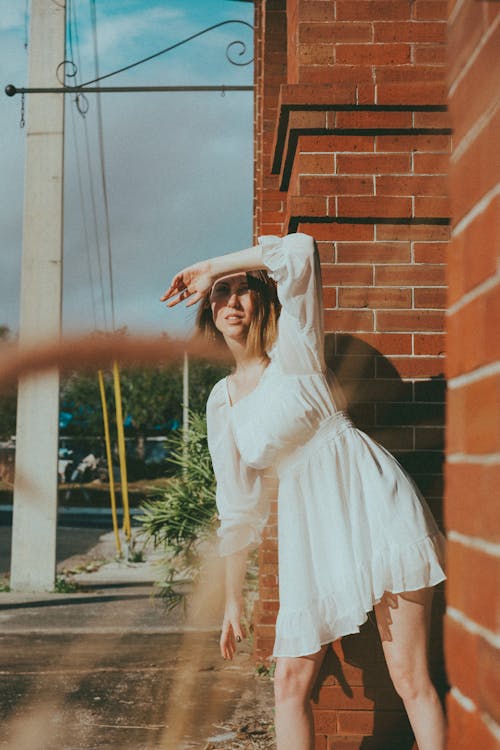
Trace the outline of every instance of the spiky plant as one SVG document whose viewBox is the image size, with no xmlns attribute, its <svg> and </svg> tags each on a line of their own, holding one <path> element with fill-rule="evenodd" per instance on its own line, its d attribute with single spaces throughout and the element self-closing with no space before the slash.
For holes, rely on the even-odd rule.
<svg viewBox="0 0 500 750">
<path fill-rule="evenodd" d="M 160 584 L 161 594 L 169 607 L 174 607 L 185 598 L 176 583 L 181 572 L 184 577 L 196 578 L 199 571 L 199 542 L 213 530 L 216 518 L 215 489 L 215 480 L 208 448 L 205 414 L 190 412 L 187 440 L 179 430 L 168 441 L 169 459 L 177 468 L 177 472 L 170 480 L 167 487 L 160 490 L 154 488 L 141 507 L 142 514 L 139 519 L 147 536 L 153 539 L 155 547 L 164 547 L 167 553 L 167 567 L 165 580 Z"/>
</svg>

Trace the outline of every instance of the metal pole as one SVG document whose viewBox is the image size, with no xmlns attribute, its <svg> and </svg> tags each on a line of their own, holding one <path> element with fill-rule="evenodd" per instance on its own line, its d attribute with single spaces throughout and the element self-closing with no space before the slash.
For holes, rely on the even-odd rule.
<svg viewBox="0 0 500 750">
<path fill-rule="evenodd" d="M 103 416 L 103 421 L 105 442 L 108 473 L 113 528 L 117 553 L 121 557 L 122 552 L 118 526 L 115 488 L 113 470 L 113 466 L 111 445 L 108 414 L 105 391 L 104 378 L 102 370 L 98 370 L 98 378 Z"/>
<path fill-rule="evenodd" d="M 19 347 L 53 340 L 60 337 L 62 290 L 63 168 L 64 98 L 54 93 L 43 97 L 32 97 L 28 103 L 21 295 Z M 17 421 L 11 572 L 11 589 L 19 591 L 41 591 L 54 589 L 56 564 L 58 428 L 59 398 L 59 373 L 55 370 L 21 378 L 19 385 Z M 33 87 L 58 85 L 55 74 L 59 61 L 64 57 L 65 23 L 65 8 L 63 3 L 32 0 L 31 9 L 29 80 Z"/>
<path fill-rule="evenodd" d="M 113 365 L 113 374 L 116 420 L 121 483 L 121 490 L 123 509 L 123 529 L 128 546 L 131 539 L 131 527 L 129 503 L 128 490 L 128 483 L 126 457 L 126 448 L 124 432 L 124 427 L 119 369 L 118 363 L 115 361 Z"/>
</svg>

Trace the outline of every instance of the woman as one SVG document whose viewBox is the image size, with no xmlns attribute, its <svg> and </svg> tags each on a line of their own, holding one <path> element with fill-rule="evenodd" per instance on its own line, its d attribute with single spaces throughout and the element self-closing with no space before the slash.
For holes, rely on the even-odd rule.
<svg viewBox="0 0 500 750">
<path fill-rule="evenodd" d="M 222 555 L 226 555 L 226 605 L 220 644 L 222 656 L 231 659 L 244 633 L 241 622 L 243 584 L 247 550 L 259 543 L 269 509 L 263 474 L 272 466 L 279 478 L 278 511 L 280 609 L 276 625 L 275 658 L 276 737 L 278 750 L 313 750 L 314 736 L 309 697 L 329 642 L 356 631 L 374 607 L 385 656 L 394 685 L 403 700 L 420 750 L 443 750 L 445 725 L 441 704 L 429 677 L 427 658 L 428 623 L 433 586 L 445 579 L 442 562 L 443 539 L 423 499 L 393 456 L 353 425 L 344 413 L 345 401 L 324 361 L 321 280 L 319 262 L 313 239 L 301 233 L 283 237 L 261 237 L 258 246 L 190 266 L 177 274 L 162 299 L 172 306 L 187 299 L 187 306 L 203 301 L 198 317 L 200 327 L 212 338 L 222 337 L 235 360 L 235 372 L 215 385 L 207 403 L 208 437 L 216 478 Z M 262 269 L 276 282 L 281 311 L 278 324 L 273 288 Z"/>
</svg>

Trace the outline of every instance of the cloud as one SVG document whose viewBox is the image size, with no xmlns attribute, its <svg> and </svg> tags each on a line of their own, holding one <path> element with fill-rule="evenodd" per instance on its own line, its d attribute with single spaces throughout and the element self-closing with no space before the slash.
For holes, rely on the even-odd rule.
<svg viewBox="0 0 500 750">
<path fill-rule="evenodd" d="M 110 94 L 102 97 L 106 171 L 108 184 L 117 324 L 139 331 L 168 330 L 187 331 L 195 314 L 179 308 L 167 312 L 157 300 L 178 267 L 211 255 L 239 249 L 251 243 L 253 117 L 251 93 L 157 94 Z M 165 5 L 108 0 L 97 8 L 107 15 L 100 19 L 101 71 L 117 68 L 117 57 L 128 63 L 138 50 L 149 52 L 157 48 L 155 40 L 171 38 L 174 42 L 225 16 L 213 13 L 214 1 Z M 20 98 L 0 97 L 0 169 L 0 206 L 2 270 L 0 277 L 0 323 L 17 329 L 21 254 L 25 131 L 19 129 Z M 71 119 L 71 97 L 67 97 L 66 130 L 64 290 L 64 330 L 89 330 L 95 326 L 83 221 L 92 241 L 94 236 L 81 117 L 76 115 L 78 142 L 84 171 L 85 213 L 81 215 Z M 226 44 L 240 36 L 238 27 L 226 26 L 173 53 L 116 79 L 116 83 L 251 83 L 251 68 L 237 69 L 227 63 L 224 54 Z M 26 80 L 26 58 L 22 36 L 6 32 L 0 54 L 0 65 L 9 82 L 23 84 Z M 96 100 L 89 94 L 90 110 L 87 117 L 101 245 L 104 237 L 102 201 L 98 178 L 99 154 L 96 138 Z M 96 317 L 102 328 L 101 290 L 93 240 L 90 249 Z M 110 307 L 105 258 L 103 264 L 106 304 Z"/>
</svg>

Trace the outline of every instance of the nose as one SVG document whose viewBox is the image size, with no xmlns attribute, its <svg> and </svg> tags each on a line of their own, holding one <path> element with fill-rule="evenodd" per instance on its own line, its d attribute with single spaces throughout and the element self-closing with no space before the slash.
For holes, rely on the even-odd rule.
<svg viewBox="0 0 500 750">
<path fill-rule="evenodd" d="M 227 305 L 233 307 L 237 307 L 240 303 L 239 296 L 237 292 L 233 291 L 230 295 L 227 302 Z"/>
</svg>

